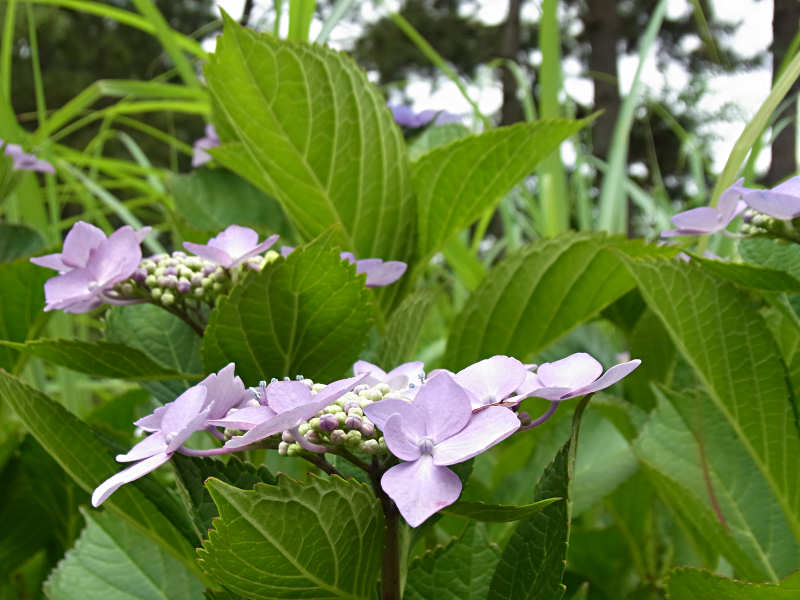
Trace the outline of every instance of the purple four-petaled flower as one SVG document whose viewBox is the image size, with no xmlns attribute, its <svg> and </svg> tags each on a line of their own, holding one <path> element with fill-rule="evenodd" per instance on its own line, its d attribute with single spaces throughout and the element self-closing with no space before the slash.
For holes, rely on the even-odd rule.
<svg viewBox="0 0 800 600">
<path fill-rule="evenodd" d="M 234 225 L 230 225 L 223 232 L 212 238 L 204 245 L 188 242 L 182 243 L 185 249 L 200 257 L 225 268 L 230 268 L 243 263 L 252 257 L 264 252 L 276 242 L 279 237 L 276 233 L 259 244 L 258 233 L 251 228 Z"/>
<path fill-rule="evenodd" d="M 629 374 L 641 364 L 641 360 L 635 359 L 615 365 L 603 373 L 603 367 L 598 361 L 588 354 L 583 352 L 573 354 L 557 361 L 539 365 L 536 375 L 541 386 L 527 393 L 533 396 L 548 399 L 552 401 L 561 401 L 596 392 L 611 386 Z"/>
<path fill-rule="evenodd" d="M 670 219 L 677 229 L 662 231 L 661 237 L 671 237 L 683 235 L 702 235 L 720 232 L 725 233 L 727 227 L 735 217 L 739 215 L 746 207 L 745 196 L 748 190 L 740 185 L 744 179 L 739 179 L 720 196 L 717 208 L 707 206 L 691 209 L 677 214 Z"/>
</svg>

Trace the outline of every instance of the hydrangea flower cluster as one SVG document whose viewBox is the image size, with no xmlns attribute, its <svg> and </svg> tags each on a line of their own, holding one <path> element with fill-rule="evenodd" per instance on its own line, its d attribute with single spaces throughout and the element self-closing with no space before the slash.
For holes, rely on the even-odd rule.
<svg viewBox="0 0 800 600">
<path fill-rule="evenodd" d="M 86 312 L 104 304 L 130 304 L 146 302 L 156 302 L 180 314 L 191 314 L 205 305 L 213 306 L 221 295 L 226 294 L 244 269 L 258 270 L 281 257 L 276 251 L 268 249 L 279 239 L 276 234 L 260 242 L 258 233 L 247 227 L 232 225 L 204 244 L 185 242 L 184 247 L 192 256 L 182 251 L 154 255 L 142 260 L 141 243 L 152 229 L 146 226 L 136 233 L 130 226 L 123 227 L 107 237 L 99 228 L 79 220 L 66 236 L 62 252 L 30 259 L 35 264 L 58 271 L 59 275 L 45 283 L 46 311 L 57 310 L 74 313 Z M 371 258 L 355 262 L 358 272 L 367 274 L 367 287 L 387 285 L 397 280 L 406 269 L 405 263 Z M 343 260 L 355 261 L 350 253 L 342 253 Z"/>
<path fill-rule="evenodd" d="M 173 401 L 134 423 L 149 435 L 117 460 L 134 464 L 100 484 L 91 498 L 94 506 L 102 504 L 117 488 L 146 474 L 168 461 L 175 452 L 196 456 L 209 456 L 258 448 L 275 448 L 283 455 L 306 457 L 319 467 L 320 461 L 335 471 L 320 455 L 327 453 L 342 456 L 371 473 L 411 527 L 417 527 L 435 513 L 459 499 L 463 483 L 450 466 L 473 458 L 517 432 L 545 423 L 563 400 L 596 392 L 619 381 L 640 365 L 639 359 L 620 363 L 604 373 L 601 365 L 588 354 L 578 353 L 552 363 L 528 366 L 509 356 L 492 356 L 455 373 L 439 369 L 426 376 L 422 362 L 405 363 L 387 373 L 376 365 L 359 360 L 353 367 L 355 376 L 323 385 L 304 378 L 265 381 L 248 390 L 235 374 L 232 363 L 189 389 Z M 535 421 L 518 411 L 521 401 L 532 396 L 552 401 L 547 412 Z M 224 443 L 211 450 L 195 450 L 184 445 L 191 435 L 204 430 Z"/>
</svg>

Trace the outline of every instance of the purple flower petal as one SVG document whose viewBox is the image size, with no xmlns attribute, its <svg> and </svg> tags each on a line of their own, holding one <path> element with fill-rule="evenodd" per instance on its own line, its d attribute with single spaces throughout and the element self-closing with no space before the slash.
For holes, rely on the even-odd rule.
<svg viewBox="0 0 800 600">
<path fill-rule="evenodd" d="M 397 414 L 405 415 L 414 409 L 409 401 L 396 398 L 387 398 L 368 405 L 363 408 L 364 413 L 379 429 L 383 430 L 387 421 L 392 415 Z"/>
<path fill-rule="evenodd" d="M 122 485 L 133 481 L 151 472 L 169 460 L 171 455 L 167 454 L 156 454 L 129 467 L 106 480 L 95 489 L 92 495 L 91 502 L 94 507 L 98 507 L 114 492 Z"/>
<path fill-rule="evenodd" d="M 519 428 L 520 422 L 514 412 L 506 408 L 498 406 L 491 406 L 473 415 L 470 421 L 462 430 L 445 440 L 435 445 L 433 452 L 434 464 L 445 466 L 462 462 L 477 455 L 508 437 Z"/>
<path fill-rule="evenodd" d="M 45 312 L 56 309 L 63 309 L 75 304 L 94 300 L 96 294 L 88 288 L 96 282 L 90 272 L 84 269 L 77 269 L 49 279 L 45 283 L 44 288 L 46 301 Z"/>
<path fill-rule="evenodd" d="M 54 254 L 42 255 L 44 256 L 30 258 L 30 262 L 38 266 L 52 269 L 58 271 L 63 274 L 65 272 L 71 269 L 71 267 L 63 263 L 60 253 L 52 253 Z"/>
<path fill-rule="evenodd" d="M 218 419 L 227 414 L 230 409 L 238 404 L 245 393 L 245 387 L 241 379 L 234 375 L 235 369 L 234 363 L 230 363 L 217 373 L 212 373 L 198 384 L 207 389 L 206 404 L 210 408 L 209 419 Z"/>
<path fill-rule="evenodd" d="M 395 503 L 405 520 L 413 527 L 417 527 L 437 511 L 455 502 L 461 493 L 462 485 L 457 475 L 448 468 L 434 465 L 430 455 L 423 455 L 418 460 L 394 466 L 382 476 L 381 485 L 383 489 Z"/>
<path fill-rule="evenodd" d="M 388 448 L 393 455 L 405 461 L 413 461 L 419 458 L 421 454 L 419 446 L 424 433 L 425 422 L 418 418 L 406 419 L 399 414 L 392 414 L 386 422 L 383 429 L 384 438 Z M 416 411 L 409 411 L 417 418 Z"/>
<path fill-rule="evenodd" d="M 567 399 L 595 392 L 611 386 L 626 376 L 638 367 L 642 363 L 638 358 L 630 361 L 618 364 L 612 367 L 598 379 L 592 383 L 576 390 L 571 391 L 566 397 L 560 399 Z"/>
<path fill-rule="evenodd" d="M 235 225 L 231 225 L 218 235 L 212 238 L 204 245 L 184 241 L 183 247 L 192 253 L 226 268 L 234 266 L 262 252 L 274 244 L 278 238 L 277 234 L 270 237 L 259 245 L 257 232 L 250 228 Z"/>
<path fill-rule="evenodd" d="M 275 416 L 277 413 L 268 407 L 259 405 L 261 406 L 250 406 L 235 410 L 222 418 L 208 420 L 209 425 L 245 430 L 249 430 Z"/>
<path fill-rule="evenodd" d="M 752 190 L 745 197 L 745 201 L 749 206 L 757 211 L 777 219 L 786 220 L 792 219 L 800 215 L 800 196 L 796 196 L 777 192 L 770 190 Z"/>
<path fill-rule="evenodd" d="M 131 227 L 126 226 L 117 230 L 95 248 L 90 257 L 86 268 L 90 271 L 101 288 L 106 289 L 131 276 L 136 269 L 142 257 L 140 245 L 135 232 Z"/>
<path fill-rule="evenodd" d="M 300 406 L 308 404 L 315 400 L 310 389 L 302 382 L 298 381 L 276 381 L 270 383 L 267 388 L 267 400 L 269 407 L 273 409 L 276 413 L 282 413 Z"/>
<path fill-rule="evenodd" d="M 92 251 L 96 249 L 99 245 L 107 239 L 105 233 L 97 227 L 88 223 L 79 220 L 70 230 L 65 237 L 62 253 L 62 261 L 67 265 L 73 268 L 83 268 L 87 266 Z"/>
<path fill-rule="evenodd" d="M 119 462 L 132 462 L 141 460 L 167 451 L 168 445 L 163 434 L 159 431 L 148 436 L 132 447 L 127 453 L 117 455 L 115 459 Z"/>
<path fill-rule="evenodd" d="M 720 228 L 721 223 L 719 212 L 713 207 L 705 206 L 688 210 L 677 214 L 672 217 L 671 222 L 680 230 L 690 229 L 692 230 L 712 232 Z"/>
<path fill-rule="evenodd" d="M 529 371 L 528 370 L 522 384 L 515 390 L 515 395 L 521 396 L 525 396 L 540 388 L 544 387 L 536 373 Z"/>
<path fill-rule="evenodd" d="M 472 393 L 477 401 L 473 408 L 497 402 L 512 394 L 524 381 L 529 372 L 521 362 L 514 358 L 500 355 L 479 361 L 460 371 L 455 378 L 458 383 Z"/>
<path fill-rule="evenodd" d="M 228 268 L 232 265 L 233 261 L 229 255 L 224 251 L 217 248 L 185 241 L 182 246 L 188 251 L 197 256 L 205 259 L 224 268 Z"/>
<path fill-rule="evenodd" d="M 540 365 L 537 371 L 538 378 L 545 387 L 560 387 L 572 389 L 587 385 L 597 379 L 603 373 L 603 367 L 599 362 L 587 353 L 576 353 L 557 361 Z"/>
<path fill-rule="evenodd" d="M 161 429 L 161 422 L 165 411 L 167 410 L 168 404 L 157 407 L 151 414 L 141 418 L 134 422 L 134 425 L 148 432 L 156 431 Z"/>
<path fill-rule="evenodd" d="M 284 246 L 286 245 L 280 247 L 280 255 L 285 258 L 294 251 L 295 248 L 290 246 Z"/>
<path fill-rule="evenodd" d="M 454 378 L 444 374 L 426 382 L 419 390 L 412 404 L 414 408 L 420 411 L 427 434 L 435 444 L 446 439 L 463 429 L 472 416 L 472 408 L 469 396 L 463 387 L 458 384 Z"/>
<path fill-rule="evenodd" d="M 389 261 L 385 262 L 380 259 L 364 259 L 356 262 L 357 274 L 365 273 L 367 275 L 366 286 L 370 288 L 385 286 L 397 281 L 405 272 L 407 268 L 406 263 L 399 261 Z"/>
<path fill-rule="evenodd" d="M 262 253 L 271 247 L 278 239 L 280 235 L 274 234 L 264 241 L 257 245 L 255 247 L 241 255 L 233 262 L 234 266 L 241 264 L 252 257 Z"/>
<path fill-rule="evenodd" d="M 359 359 L 353 366 L 354 375 L 358 375 L 367 374 L 368 376 L 365 382 L 368 385 L 374 385 L 385 381 L 387 375 L 385 371 L 376 365 Z"/>
</svg>

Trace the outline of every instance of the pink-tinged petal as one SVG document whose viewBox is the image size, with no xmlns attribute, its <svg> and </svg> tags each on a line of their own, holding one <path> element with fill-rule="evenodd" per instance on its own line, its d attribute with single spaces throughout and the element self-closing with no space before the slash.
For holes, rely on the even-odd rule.
<svg viewBox="0 0 800 600">
<path fill-rule="evenodd" d="M 87 269 L 75 269 L 61 275 L 51 278 L 45 282 L 44 288 L 47 305 L 44 310 L 62 309 L 74 303 L 92 300 L 96 294 L 88 289 L 95 282 L 92 275 Z"/>
<path fill-rule="evenodd" d="M 494 403 L 512 394 L 525 380 L 526 376 L 529 372 L 519 360 L 508 356 L 498 355 L 478 362 L 460 371 L 455 378 L 460 385 L 469 390 L 476 396 L 482 405 Z"/>
<path fill-rule="evenodd" d="M 587 385 L 597 379 L 603 372 L 602 365 L 589 354 L 580 352 L 573 354 L 557 361 L 540 365 L 537 371 L 538 378 L 545 387 L 561 387 L 572 389 Z"/>
<path fill-rule="evenodd" d="M 376 365 L 362 360 L 360 360 L 353 364 L 353 371 L 356 376 L 364 374 L 368 374 L 370 376 L 368 380 L 372 380 L 376 383 L 385 381 L 387 375 L 385 371 Z"/>
<path fill-rule="evenodd" d="M 407 268 L 406 263 L 399 261 L 389 261 L 385 262 L 380 259 L 365 259 L 356 262 L 357 273 L 363 273 L 367 274 L 366 285 L 369 288 L 385 286 L 395 282 L 404 274 Z"/>
<path fill-rule="evenodd" d="M 82 268 L 87 266 L 91 252 L 107 239 L 105 233 L 97 227 L 88 223 L 78 220 L 65 237 L 62 254 L 62 261 L 69 266 L 75 268 Z"/>
<path fill-rule="evenodd" d="M 212 373 L 199 384 L 207 389 L 206 404 L 210 407 L 209 418 L 214 419 L 222 418 L 230 409 L 238 404 L 246 390 L 242 380 L 235 376 L 235 363 L 230 363 L 217 373 Z"/>
<path fill-rule="evenodd" d="M 120 454 L 115 457 L 118 462 L 129 462 L 138 461 L 165 452 L 168 445 L 162 432 L 156 432 L 143 439 L 129 450 L 126 454 Z"/>
<path fill-rule="evenodd" d="M 616 383 L 636 369 L 642 363 L 638 358 L 630 361 L 616 365 L 612 367 L 598 379 L 588 385 L 569 392 L 568 396 L 560 399 L 566 399 L 592 393 L 611 386 Z"/>
<path fill-rule="evenodd" d="M 262 253 L 272 246 L 278 239 L 280 235 L 274 234 L 266 239 L 266 240 L 257 245 L 243 254 L 237 257 L 233 264 L 236 265 L 241 264 L 252 257 Z"/>
<path fill-rule="evenodd" d="M 135 426 L 140 428 L 145 431 L 151 432 L 161 430 L 161 422 L 164 414 L 167 409 L 168 405 L 164 405 L 156 408 L 151 414 L 141 418 L 134 422 Z"/>
<path fill-rule="evenodd" d="M 434 465 L 430 455 L 423 455 L 418 460 L 394 466 L 382 476 L 381 485 L 386 494 L 394 501 L 405 520 L 413 527 L 419 526 L 433 514 L 456 501 L 461 493 L 462 485 L 460 480 L 454 472 L 445 467 Z"/>
<path fill-rule="evenodd" d="M 114 492 L 122 485 L 133 481 L 151 472 L 169 460 L 171 455 L 166 453 L 155 455 L 139 462 L 116 474 L 102 483 L 94 490 L 91 500 L 93 506 L 98 507 Z"/>
<path fill-rule="evenodd" d="M 419 458 L 421 454 L 419 447 L 420 439 L 415 431 L 409 432 L 408 428 L 404 427 L 403 418 L 400 414 L 394 414 L 387 420 L 383 429 L 382 429 L 387 447 L 393 455 L 405 461 L 413 461 Z"/>
<path fill-rule="evenodd" d="M 205 245 L 188 242 L 184 242 L 183 247 L 188 251 L 197 256 L 205 259 L 213 263 L 226 268 L 231 267 L 233 260 L 229 254 L 223 250 Z"/>
<path fill-rule="evenodd" d="M 388 419 L 395 414 L 407 415 L 415 410 L 409 401 L 397 398 L 387 398 L 368 405 L 363 408 L 364 413 L 377 428 L 383 430 Z"/>
<path fill-rule="evenodd" d="M 514 412 L 506 408 L 498 406 L 491 406 L 473 415 L 469 423 L 460 431 L 446 440 L 436 444 L 433 451 L 434 463 L 445 466 L 462 462 L 479 454 L 513 434 L 520 426 L 520 421 Z"/>
<path fill-rule="evenodd" d="M 208 246 L 222 250 L 228 254 L 234 261 L 258 245 L 258 233 L 254 230 L 250 228 L 236 225 L 230 225 L 222 232 L 215 237 L 211 238 L 207 243 Z"/>
<path fill-rule="evenodd" d="M 398 366 L 385 375 L 383 380 L 391 389 L 396 390 L 403 389 L 407 387 L 409 383 L 419 383 L 420 379 L 420 375 L 424 375 L 424 363 L 420 361 L 414 361 L 402 364 Z"/>
<path fill-rule="evenodd" d="M 311 390 L 302 382 L 298 381 L 274 381 L 269 384 L 266 391 L 268 405 L 277 413 L 282 413 L 300 406 L 308 404 L 314 400 Z"/>
<path fill-rule="evenodd" d="M 800 196 L 795 196 L 776 192 L 769 190 L 755 190 L 745 195 L 745 202 L 752 208 L 759 212 L 777 219 L 786 220 L 792 219 L 800 215 Z"/>
<path fill-rule="evenodd" d="M 705 206 L 692 209 L 679 213 L 672 217 L 671 222 L 680 230 L 688 230 L 708 232 L 714 232 L 720 229 L 725 225 L 720 222 L 720 213 L 714 208 Z"/>
<path fill-rule="evenodd" d="M 222 418 L 208 420 L 209 425 L 217 426 L 235 429 L 249 430 L 270 419 L 276 415 L 275 411 L 266 406 L 248 406 L 234 411 Z"/>
<path fill-rule="evenodd" d="M 64 263 L 59 252 L 38 257 L 29 258 L 30 262 L 39 266 L 52 269 L 63 273 L 70 270 L 72 267 Z"/>
<path fill-rule="evenodd" d="M 421 412 L 427 434 L 435 443 L 445 440 L 464 428 L 472 416 L 472 406 L 467 392 L 449 375 L 443 374 L 426 382 L 419 390 L 413 402 L 413 406 Z"/>
<path fill-rule="evenodd" d="M 166 405 L 167 409 L 162 416 L 161 427 L 162 433 L 169 439 L 180 434 L 188 424 L 192 422 L 204 409 L 206 404 L 207 390 L 204 386 L 198 384 L 188 389 L 175 400 Z"/>
<path fill-rule="evenodd" d="M 140 245 L 135 233 L 131 227 L 125 226 L 112 233 L 109 238 L 100 243 L 91 254 L 86 267 L 92 274 L 100 286 L 104 289 L 129 277 L 136 270 L 142 257 Z"/>
</svg>

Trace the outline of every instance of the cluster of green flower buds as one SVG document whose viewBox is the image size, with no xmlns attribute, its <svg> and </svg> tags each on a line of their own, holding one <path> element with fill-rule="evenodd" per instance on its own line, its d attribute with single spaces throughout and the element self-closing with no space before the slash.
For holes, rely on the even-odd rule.
<svg viewBox="0 0 800 600">
<path fill-rule="evenodd" d="M 753 236 L 764 236 L 773 238 L 784 239 L 800 244 L 800 218 L 789 220 L 781 220 L 753 210 L 754 209 L 746 209 L 742 216 L 742 223 L 740 227 L 740 233 L 744 235 Z"/>
<path fill-rule="evenodd" d="M 168 254 L 157 254 L 143 260 L 130 278 L 116 285 L 114 289 L 123 298 L 147 298 L 166 306 L 180 308 L 190 304 L 201 303 L 214 306 L 220 296 L 227 294 L 238 277 L 247 269 L 259 270 L 280 256 L 276 251 L 269 251 L 263 256 L 255 256 L 240 265 L 227 269 L 200 257 L 188 255 L 180 250 Z"/>
<path fill-rule="evenodd" d="M 343 395 L 312 418 L 300 425 L 298 430 L 308 442 L 332 448 L 343 448 L 353 453 L 371 455 L 388 454 L 383 435 L 364 414 L 363 409 L 370 404 L 381 400 L 391 391 L 387 384 L 379 384 L 375 386 L 360 385 Z M 278 452 L 283 455 L 293 456 L 305 451 L 290 433 L 284 431 Z M 312 392 L 320 391 L 324 386 L 306 379 L 307 384 L 311 385 Z"/>
</svg>

